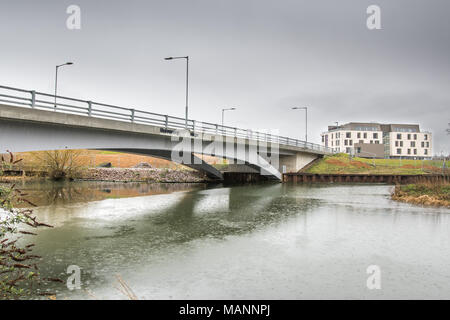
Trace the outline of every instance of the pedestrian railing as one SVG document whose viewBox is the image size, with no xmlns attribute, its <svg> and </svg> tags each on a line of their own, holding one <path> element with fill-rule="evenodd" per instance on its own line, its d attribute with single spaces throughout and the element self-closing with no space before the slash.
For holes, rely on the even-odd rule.
<svg viewBox="0 0 450 320">
<path fill-rule="evenodd" d="M 51 110 L 57 112 L 76 114 L 85 116 L 116 120 L 134 123 L 153 125 L 161 128 L 161 132 L 171 133 L 176 130 L 186 129 L 194 134 L 198 133 L 220 135 L 262 141 L 284 145 L 294 146 L 308 150 L 326 153 L 333 153 L 331 148 L 325 147 L 321 145 L 287 137 L 272 134 L 248 129 L 243 129 L 205 122 L 188 119 L 186 128 L 186 120 L 182 118 L 140 110 L 133 108 L 128 108 L 107 104 L 61 96 L 57 96 L 32 90 L 27 90 L 4 86 L 0 86 L 0 103 L 4 103 L 15 106 L 29 107 L 37 109 Z"/>
</svg>

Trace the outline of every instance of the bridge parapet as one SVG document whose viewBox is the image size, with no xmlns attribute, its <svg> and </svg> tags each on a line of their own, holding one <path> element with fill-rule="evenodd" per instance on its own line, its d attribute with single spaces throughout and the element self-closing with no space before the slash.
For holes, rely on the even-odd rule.
<svg viewBox="0 0 450 320">
<path fill-rule="evenodd" d="M 219 125 L 214 123 L 202 122 L 189 119 L 186 126 L 184 118 L 177 117 L 145 111 L 133 108 L 127 108 L 88 100 L 84 100 L 62 96 L 57 96 L 32 90 L 27 90 L 5 86 L 0 86 L 0 102 L 13 106 L 25 107 L 29 107 L 33 109 L 50 110 L 59 113 L 65 113 L 79 115 L 91 118 L 108 119 L 136 124 L 147 125 L 158 127 L 161 134 L 170 134 L 177 130 L 188 130 L 194 135 L 197 133 L 228 137 L 232 137 L 278 144 L 291 147 L 295 150 L 301 149 L 305 151 L 323 154 L 328 154 L 332 153 L 332 149 L 317 144 L 283 136 L 270 134 L 270 133 Z"/>
</svg>

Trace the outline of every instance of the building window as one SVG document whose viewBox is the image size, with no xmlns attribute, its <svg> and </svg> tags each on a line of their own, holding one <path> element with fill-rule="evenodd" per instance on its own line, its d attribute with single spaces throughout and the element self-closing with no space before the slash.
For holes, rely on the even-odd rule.
<svg viewBox="0 0 450 320">
<path fill-rule="evenodd" d="M 426 133 L 424 136 L 424 140 L 428 140 L 428 135 Z"/>
<path fill-rule="evenodd" d="M 403 147 L 403 141 L 400 141 L 400 147 Z"/>
<path fill-rule="evenodd" d="M 348 144 L 348 140 L 344 140 L 344 145 L 347 146 Z"/>
<path fill-rule="evenodd" d="M 324 136 L 322 136 L 322 144 L 324 141 Z"/>
<path fill-rule="evenodd" d="M 410 144 L 411 147 L 415 147 L 415 141 L 411 141 Z"/>
<path fill-rule="evenodd" d="M 414 140 L 417 140 L 417 134 L 414 134 Z"/>
<path fill-rule="evenodd" d="M 421 145 L 421 147 L 424 148 L 425 144 L 422 140 Z"/>
<path fill-rule="evenodd" d="M 351 132 L 346 132 L 346 138 L 351 138 Z"/>
<path fill-rule="evenodd" d="M 407 139 L 410 140 L 411 140 L 411 134 L 407 134 Z"/>
<path fill-rule="evenodd" d="M 373 144 L 373 140 L 370 140 L 370 144 Z"/>
<path fill-rule="evenodd" d="M 361 147 L 357 147 L 356 150 L 357 153 L 361 153 Z"/>
<path fill-rule="evenodd" d="M 397 139 L 400 140 L 402 139 L 402 134 L 397 134 Z"/>
<path fill-rule="evenodd" d="M 346 149 L 346 153 L 350 153 L 351 148 L 347 147 Z"/>
<path fill-rule="evenodd" d="M 367 135 L 366 131 L 363 135 L 363 138 L 366 139 L 367 139 Z"/>
<path fill-rule="evenodd" d="M 417 155 L 417 149 L 414 149 L 414 155 Z"/>
<path fill-rule="evenodd" d="M 411 153 L 411 149 L 408 148 L 407 150 L 407 154 L 410 155 Z"/>
<path fill-rule="evenodd" d="M 379 141 L 377 140 L 376 139 L 375 144 L 379 144 Z"/>
<path fill-rule="evenodd" d="M 428 149 L 429 146 L 429 142 L 426 142 L 426 146 Z"/>
<path fill-rule="evenodd" d="M 397 154 L 401 154 L 401 149 L 399 147 L 397 150 Z"/>
<path fill-rule="evenodd" d="M 395 141 L 395 147 L 398 147 L 399 143 L 399 141 Z"/>
<path fill-rule="evenodd" d="M 424 149 L 424 154 L 427 155 L 428 154 L 428 150 L 426 149 Z"/>
<path fill-rule="evenodd" d="M 360 139 L 361 137 L 361 133 L 359 132 L 357 132 L 357 138 Z"/>
<path fill-rule="evenodd" d="M 364 143 L 364 140 L 359 140 L 359 143 L 362 144 Z"/>
<path fill-rule="evenodd" d="M 353 140 L 349 140 L 349 144 L 350 146 L 353 145 Z"/>
<path fill-rule="evenodd" d="M 378 133 L 373 133 L 373 139 L 378 139 Z"/>
</svg>

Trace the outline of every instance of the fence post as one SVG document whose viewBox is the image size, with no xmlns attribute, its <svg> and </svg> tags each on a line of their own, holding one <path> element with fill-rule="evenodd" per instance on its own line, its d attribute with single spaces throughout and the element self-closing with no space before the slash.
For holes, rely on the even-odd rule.
<svg viewBox="0 0 450 320">
<path fill-rule="evenodd" d="M 234 131 L 234 136 L 237 137 L 237 129 L 235 126 Z"/>
<path fill-rule="evenodd" d="M 91 117 L 92 115 L 92 101 L 87 101 L 88 105 L 88 116 Z"/>
<path fill-rule="evenodd" d="M 35 108 L 36 96 L 36 91 L 32 90 L 31 92 L 30 90 L 31 96 L 31 108 Z"/>
<path fill-rule="evenodd" d="M 134 123 L 135 119 L 135 109 L 130 109 L 131 113 L 131 122 Z"/>
</svg>

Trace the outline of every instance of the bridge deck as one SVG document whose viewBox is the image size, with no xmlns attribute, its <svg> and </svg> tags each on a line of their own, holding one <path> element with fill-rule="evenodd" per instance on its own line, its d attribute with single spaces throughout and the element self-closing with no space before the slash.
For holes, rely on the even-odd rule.
<svg viewBox="0 0 450 320">
<path fill-rule="evenodd" d="M 80 126 L 87 126 L 114 130 L 152 134 L 170 134 L 177 130 L 186 129 L 194 134 L 239 138 L 251 141 L 262 141 L 279 144 L 285 149 L 291 149 L 295 151 L 303 151 L 318 154 L 327 154 L 332 153 L 331 149 L 320 145 L 282 136 L 270 134 L 269 132 L 262 132 L 220 125 L 188 119 L 186 128 L 185 119 L 136 109 L 117 106 L 61 96 L 56 96 L 31 90 L 27 90 L 4 86 L 0 86 L 0 101 L 7 104 L 1 106 L 0 114 L 3 118 L 51 123 Z M 22 107 L 16 110 L 12 107 Z M 25 113 L 23 107 L 28 109 Z"/>
</svg>

